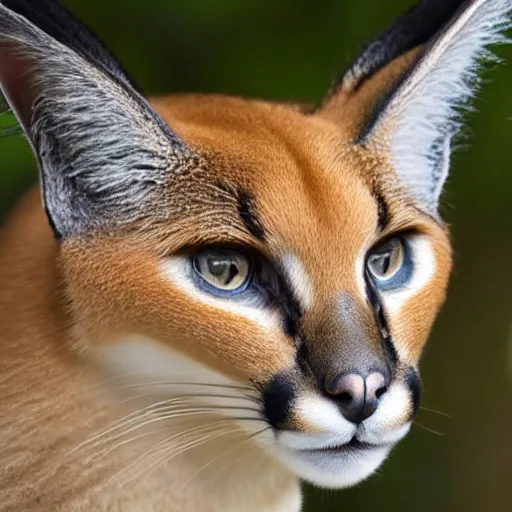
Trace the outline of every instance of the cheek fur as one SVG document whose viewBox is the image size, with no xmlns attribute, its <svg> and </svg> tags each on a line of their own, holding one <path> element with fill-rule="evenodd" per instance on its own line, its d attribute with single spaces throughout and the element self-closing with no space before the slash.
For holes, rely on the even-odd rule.
<svg viewBox="0 0 512 512">
<path fill-rule="evenodd" d="M 158 260 L 150 253 L 119 243 L 114 251 L 115 242 L 110 242 L 109 251 L 94 250 L 82 251 L 78 245 L 66 251 L 64 264 L 73 256 L 73 265 L 64 265 L 72 313 L 79 330 L 80 345 L 94 347 L 111 341 L 126 333 L 135 333 L 150 338 L 232 378 L 263 380 L 293 364 L 295 354 L 293 345 L 283 332 L 277 315 L 250 307 L 211 297 L 199 291 L 187 280 L 183 262 L 180 258 L 168 266 Z M 102 252 L 101 260 L 96 256 Z"/>
</svg>

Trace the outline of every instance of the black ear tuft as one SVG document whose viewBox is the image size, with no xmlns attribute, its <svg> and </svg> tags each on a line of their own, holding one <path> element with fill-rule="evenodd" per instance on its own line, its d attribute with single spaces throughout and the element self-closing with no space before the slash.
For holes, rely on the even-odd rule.
<svg viewBox="0 0 512 512">
<path fill-rule="evenodd" d="M 58 0 L 2 0 L 2 4 L 9 9 L 19 14 L 57 41 L 78 53 L 81 57 L 94 63 L 94 65 L 110 75 L 136 89 L 134 82 L 123 69 L 117 60 L 113 58 L 99 38 L 95 35 L 64 8 Z"/>
<path fill-rule="evenodd" d="M 395 23 L 369 43 L 358 58 L 345 73 L 340 81 L 336 83 L 330 94 L 335 94 L 336 89 L 341 88 L 346 91 L 357 89 L 372 75 L 395 59 L 416 47 L 429 41 L 435 34 L 454 14 L 459 7 L 463 4 L 465 0 L 421 0 L 419 3 L 399 17 Z"/>
</svg>

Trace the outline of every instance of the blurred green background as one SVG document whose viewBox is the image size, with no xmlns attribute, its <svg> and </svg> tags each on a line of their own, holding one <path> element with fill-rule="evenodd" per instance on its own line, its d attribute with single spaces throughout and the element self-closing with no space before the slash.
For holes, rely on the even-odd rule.
<svg viewBox="0 0 512 512">
<path fill-rule="evenodd" d="M 393 511 L 511 511 L 512 459 L 512 154 L 512 48 L 500 48 L 498 52 L 508 63 L 486 74 L 485 84 L 469 120 L 468 136 L 454 160 L 443 207 L 445 219 L 452 225 L 456 262 L 448 302 L 436 325 L 423 360 L 424 406 L 446 413 L 450 418 L 423 409 L 411 432 L 376 476 L 354 489 L 335 492 L 306 489 L 308 511 L 327 511 L 339 509 Z M 405 0 L 172 0 L 64 0 L 67 5 L 102 37 L 147 94 L 190 91 L 211 92 L 287 100 L 319 101 L 331 82 L 357 54 L 361 44 L 387 25 L 412 2 Z M 35 164 L 28 147 L 21 135 L 0 140 L 0 216 L 4 215 L 23 190 L 35 179 Z M 10 122 L 4 115 L 0 123 Z"/>
</svg>

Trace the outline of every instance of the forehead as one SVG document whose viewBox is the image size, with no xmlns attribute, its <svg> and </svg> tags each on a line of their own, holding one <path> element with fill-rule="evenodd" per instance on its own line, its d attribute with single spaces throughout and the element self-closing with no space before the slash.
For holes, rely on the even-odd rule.
<svg viewBox="0 0 512 512">
<path fill-rule="evenodd" d="M 205 156 L 207 168 L 206 179 L 218 186 L 234 190 L 240 195 L 247 214 L 265 234 L 266 243 L 280 251 L 306 252 L 314 247 L 316 251 L 348 244 L 361 245 L 375 230 L 377 219 L 377 205 L 372 189 L 372 172 L 376 164 L 367 158 L 363 159 L 341 127 L 313 116 L 305 115 L 293 107 L 221 97 L 183 97 L 153 100 L 155 107 L 166 121 L 177 131 L 184 141 Z M 233 209 L 233 214 L 244 214 L 239 205 Z"/>
</svg>

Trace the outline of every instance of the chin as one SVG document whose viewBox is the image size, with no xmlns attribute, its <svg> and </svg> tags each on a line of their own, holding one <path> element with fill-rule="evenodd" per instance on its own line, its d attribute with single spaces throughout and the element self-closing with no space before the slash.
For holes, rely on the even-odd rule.
<svg viewBox="0 0 512 512">
<path fill-rule="evenodd" d="M 351 487 L 370 477 L 383 463 L 394 445 L 370 445 L 357 442 L 351 443 L 342 446 L 307 450 L 296 450 L 285 447 L 278 448 L 278 454 L 280 461 L 300 478 L 314 485 L 325 488 L 337 489 Z"/>
</svg>

